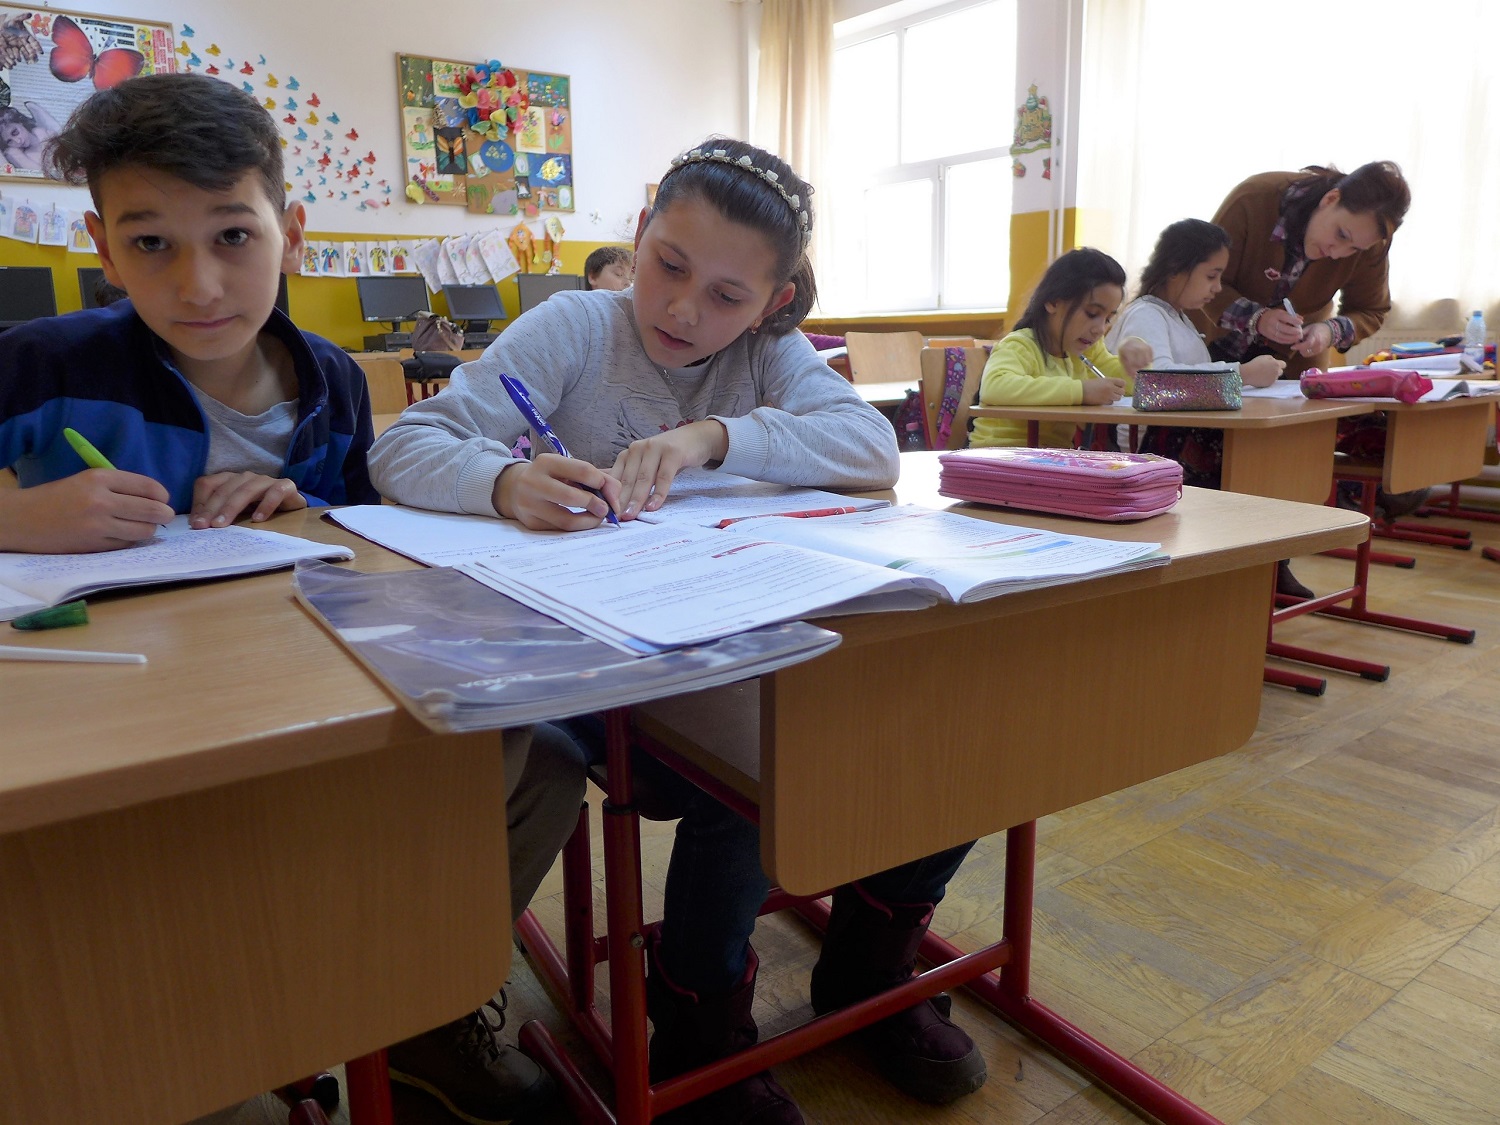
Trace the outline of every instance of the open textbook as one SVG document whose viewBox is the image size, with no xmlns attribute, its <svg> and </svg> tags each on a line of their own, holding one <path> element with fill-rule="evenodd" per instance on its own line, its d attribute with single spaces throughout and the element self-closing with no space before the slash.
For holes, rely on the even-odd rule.
<svg viewBox="0 0 1500 1125">
<path fill-rule="evenodd" d="M 312 561 L 298 564 L 293 583 L 299 600 L 429 728 L 442 732 L 487 729 L 571 716 L 737 681 L 809 659 L 839 644 L 839 635 L 800 621 L 768 626 L 698 646 L 684 647 L 640 658 L 622 653 L 447 567 L 369 575 Z"/>
<path fill-rule="evenodd" d="M 189 530 L 187 516 L 178 516 L 151 539 L 113 551 L 81 554 L 40 554 L 0 552 L 0 620 L 8 620 L 31 611 L 109 589 L 198 580 L 286 568 L 301 559 L 351 559 L 354 553 L 347 548 L 242 526 Z"/>
<path fill-rule="evenodd" d="M 430 565 L 449 565 L 579 630 L 628 651 L 649 652 L 698 643 L 802 616 L 919 608 L 943 602 L 971 602 L 1005 593 L 1167 562 L 1157 544 L 1104 540 L 997 523 L 909 505 L 807 519 L 750 519 L 721 530 L 684 523 L 648 524 L 638 521 L 576 533 L 528 531 L 512 521 L 432 513 L 388 506 L 336 509 L 329 516 L 357 534 Z"/>
</svg>

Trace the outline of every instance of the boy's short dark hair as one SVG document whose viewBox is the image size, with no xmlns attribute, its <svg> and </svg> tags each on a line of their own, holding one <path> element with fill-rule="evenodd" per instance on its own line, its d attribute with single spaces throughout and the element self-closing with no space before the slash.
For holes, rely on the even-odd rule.
<svg viewBox="0 0 1500 1125">
<path fill-rule="evenodd" d="M 117 168 L 130 166 L 159 170 L 207 191 L 225 192 L 248 170 L 258 171 L 268 197 L 279 213 L 285 208 L 286 196 L 282 147 L 273 118 L 251 95 L 207 75 L 164 73 L 133 78 L 91 96 L 73 114 L 64 128 L 46 146 L 44 164 L 50 174 L 72 184 L 88 184 L 96 210 L 103 213 L 99 184 L 103 175 Z"/>
<path fill-rule="evenodd" d="M 609 266 L 618 263 L 629 269 L 632 263 L 632 253 L 620 246 L 603 246 L 593 251 L 587 256 L 584 267 L 584 275 L 588 288 L 592 288 L 591 280 Z"/>
</svg>

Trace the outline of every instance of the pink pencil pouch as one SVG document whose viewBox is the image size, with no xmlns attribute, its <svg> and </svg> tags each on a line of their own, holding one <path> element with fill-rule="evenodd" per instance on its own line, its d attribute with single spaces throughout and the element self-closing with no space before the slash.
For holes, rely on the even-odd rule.
<svg viewBox="0 0 1500 1125">
<path fill-rule="evenodd" d="M 1309 368 L 1300 376 L 1300 388 L 1306 398 L 1367 397 L 1393 398 L 1405 403 L 1414 403 L 1434 387 L 1431 380 L 1417 372 L 1391 369 L 1372 369 L 1344 372 L 1325 372 L 1317 368 Z"/>
<path fill-rule="evenodd" d="M 957 499 L 1105 521 L 1139 520 L 1171 510 L 1181 496 L 1183 476 L 1179 463 L 1156 455 L 1115 453 L 1087 450 L 1017 448 L 980 448 L 941 454 L 940 494 Z"/>
</svg>

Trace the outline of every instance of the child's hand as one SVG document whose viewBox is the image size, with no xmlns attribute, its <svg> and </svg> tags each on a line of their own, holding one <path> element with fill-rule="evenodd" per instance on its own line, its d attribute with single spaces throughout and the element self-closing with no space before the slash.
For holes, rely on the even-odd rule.
<svg viewBox="0 0 1500 1125">
<path fill-rule="evenodd" d="M 624 507 L 619 513 L 622 518 L 634 518 L 643 511 L 657 511 L 664 503 L 676 474 L 684 468 L 701 466 L 711 461 L 722 461 L 728 453 L 728 435 L 722 423 L 710 419 L 682 426 L 649 438 L 635 441 L 620 454 L 609 474 L 619 479 Z"/>
<path fill-rule="evenodd" d="M 1083 403 L 1087 405 L 1106 405 L 1114 403 L 1125 394 L 1126 384 L 1124 380 L 1115 378 L 1089 379 L 1082 382 Z"/>
<path fill-rule="evenodd" d="M 1301 337 L 1293 346 L 1292 350 L 1302 356 L 1318 355 L 1330 349 L 1333 343 L 1332 327 L 1325 321 L 1319 321 L 1303 329 Z"/>
<path fill-rule="evenodd" d="M 45 553 L 80 553 L 113 550 L 148 539 L 174 518 L 167 491 L 158 481 L 146 476 L 114 469 L 91 469 L 37 487 L 4 491 L 0 524 L 3 534 L 0 549 Z"/>
<path fill-rule="evenodd" d="M 1127 337 L 1120 345 L 1117 355 L 1127 374 L 1133 379 L 1137 372 L 1144 368 L 1149 368 L 1154 358 L 1151 346 L 1137 337 Z"/>
<path fill-rule="evenodd" d="M 1277 381 L 1285 367 L 1285 361 L 1270 355 L 1261 355 L 1241 364 L 1240 371 L 1243 383 L 1253 387 L 1268 387 Z"/>
<path fill-rule="evenodd" d="M 308 505 L 291 480 L 247 472 L 224 472 L 200 477 L 195 481 L 193 503 L 189 518 L 190 527 L 196 529 L 229 526 L 246 510 L 253 506 L 252 521 L 261 522 L 277 511 L 290 511 L 304 508 Z"/>
<path fill-rule="evenodd" d="M 587 462 L 545 453 L 531 461 L 512 464 L 502 471 L 494 487 L 491 501 L 500 514 L 534 530 L 587 530 L 598 526 L 607 516 L 610 505 L 620 516 L 619 485 L 614 478 Z M 582 489 L 578 485 L 603 490 L 606 500 Z M 569 508 L 586 508 L 581 514 Z"/>
</svg>

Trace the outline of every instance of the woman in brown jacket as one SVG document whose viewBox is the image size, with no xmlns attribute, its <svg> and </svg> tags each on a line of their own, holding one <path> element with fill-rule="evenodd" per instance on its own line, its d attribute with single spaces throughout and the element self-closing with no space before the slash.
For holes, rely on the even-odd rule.
<svg viewBox="0 0 1500 1125">
<path fill-rule="evenodd" d="M 1220 294 L 1194 315 L 1216 358 L 1242 361 L 1267 353 L 1288 362 L 1283 378 L 1296 377 L 1334 347 L 1342 352 L 1378 331 L 1390 308 L 1387 255 L 1392 237 L 1410 204 L 1410 192 L 1398 166 L 1390 162 L 1373 162 L 1346 175 L 1331 167 L 1309 167 L 1300 172 L 1268 172 L 1247 179 L 1228 194 L 1213 221 L 1231 234 L 1231 248 Z M 1286 299 L 1296 312 L 1286 312 Z"/>
</svg>

